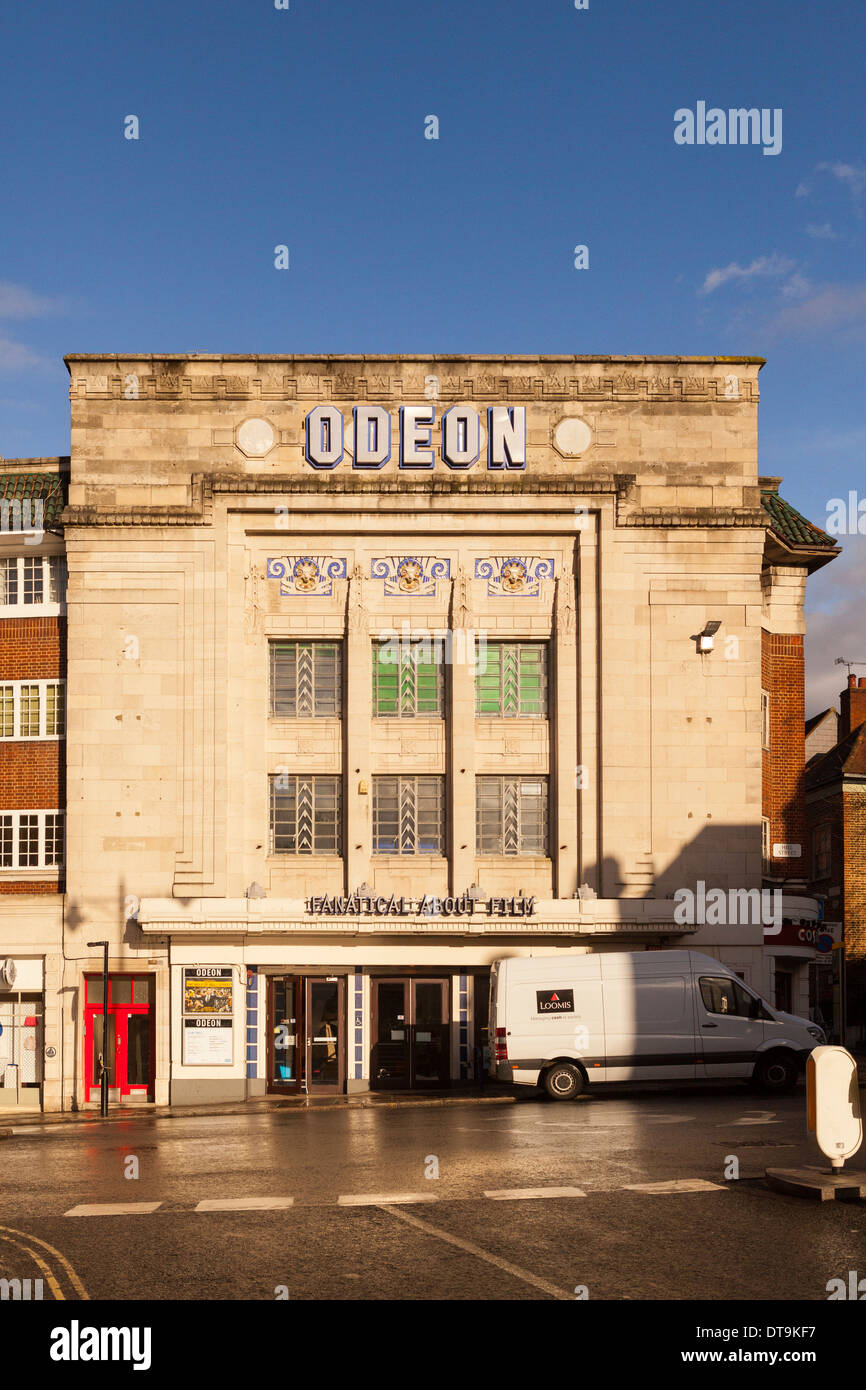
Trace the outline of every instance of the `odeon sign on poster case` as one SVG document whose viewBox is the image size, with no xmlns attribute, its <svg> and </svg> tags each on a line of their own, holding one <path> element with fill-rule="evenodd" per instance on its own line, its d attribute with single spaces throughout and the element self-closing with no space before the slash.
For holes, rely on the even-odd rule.
<svg viewBox="0 0 866 1390">
<path fill-rule="evenodd" d="M 185 967 L 183 971 L 183 1065 L 231 1066 L 233 1062 L 233 975 L 231 967 Z"/>
</svg>

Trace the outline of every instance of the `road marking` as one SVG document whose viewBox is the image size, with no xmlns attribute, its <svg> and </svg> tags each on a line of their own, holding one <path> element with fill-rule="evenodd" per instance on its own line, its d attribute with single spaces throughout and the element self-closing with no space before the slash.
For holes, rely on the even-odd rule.
<svg viewBox="0 0 866 1390">
<path fill-rule="evenodd" d="M 29 1247 L 7 1235 L 0 1235 L 0 1239 L 17 1248 L 30 1257 L 42 1273 L 55 1301 L 65 1301 L 65 1296 L 47 1264 Z"/>
<path fill-rule="evenodd" d="M 549 1188 L 535 1188 L 492 1190 L 485 1190 L 483 1196 L 493 1200 L 527 1200 L 549 1198 L 581 1198 L 586 1197 L 586 1193 L 577 1187 L 551 1187 Z"/>
<path fill-rule="evenodd" d="M 67 1217 L 104 1216 L 142 1214 L 148 1214 L 158 1210 L 162 1202 L 150 1202 L 78 1205 L 63 1214 Z"/>
<path fill-rule="evenodd" d="M 687 1178 L 661 1182 L 627 1185 L 622 1189 L 650 1194 L 663 1194 L 685 1192 L 724 1191 L 729 1190 L 724 1186 L 697 1178 L 691 1179 Z"/>
<path fill-rule="evenodd" d="M 372 1194 L 342 1195 L 338 1197 L 338 1204 L 344 1206 L 374 1205 L 381 1206 L 425 1202 L 434 1202 L 439 1199 L 432 1193 L 395 1193 L 393 1194 Z"/>
<path fill-rule="evenodd" d="M 89 1296 L 83 1284 L 70 1264 L 60 1251 L 48 1243 L 32 1234 L 19 1231 L 13 1228 L 2 1226 L 0 1231 L 13 1236 L 20 1236 L 30 1243 L 35 1244 L 52 1254 L 64 1269 L 71 1284 L 82 1300 L 89 1300 Z"/>
<path fill-rule="evenodd" d="M 760 1111 L 746 1112 L 746 1115 L 736 1121 L 731 1122 L 731 1126 L 739 1126 L 769 1124 L 774 1123 L 781 1123 L 774 1118 L 776 1112 Z"/>
<path fill-rule="evenodd" d="M 285 1209 L 294 1206 L 294 1197 L 249 1197 L 246 1198 L 212 1199 L 200 1201 L 193 1210 L 197 1211 L 231 1211 Z"/>
<path fill-rule="evenodd" d="M 390 1206 L 383 1206 L 382 1210 L 388 1212 L 394 1217 L 416 1228 L 490 1264 L 520 1280 L 548 1294 L 555 1299 L 572 1301 L 574 1296 L 572 1292 L 566 1291 L 526 1270 L 484 1250 L 470 1242 L 440 1229 L 407 1213 Z"/>
</svg>

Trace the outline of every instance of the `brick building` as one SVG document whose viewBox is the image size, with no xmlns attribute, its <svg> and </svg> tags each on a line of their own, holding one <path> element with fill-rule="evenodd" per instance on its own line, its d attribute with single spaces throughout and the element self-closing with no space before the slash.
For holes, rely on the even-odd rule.
<svg viewBox="0 0 866 1390">
<path fill-rule="evenodd" d="M 816 993 L 824 1001 L 821 1012 L 833 1011 L 837 1017 L 837 1032 L 841 1031 L 839 1016 L 843 991 L 846 1000 L 845 1037 L 849 1045 L 861 1046 L 866 1040 L 866 679 L 852 674 L 841 694 L 836 745 L 812 759 L 806 773 L 807 822 L 810 851 L 809 893 L 825 902 L 824 927 L 835 936 L 838 949 L 816 978 Z M 844 965 L 844 984 L 840 976 Z"/>
<path fill-rule="evenodd" d="M 762 585 L 764 597 L 761 638 L 763 811 L 762 816 L 763 881 L 765 888 L 793 895 L 805 895 L 810 875 L 810 848 L 806 825 L 804 683 L 804 604 L 807 576 L 833 559 L 840 549 L 833 539 L 801 515 L 779 495 L 780 478 L 760 478 L 761 499 L 768 521 Z M 817 933 L 811 928 L 812 912 L 786 911 L 782 924 L 769 929 L 766 935 L 768 962 L 768 996 L 777 1008 L 807 1016 L 810 1008 L 810 969 L 817 953 Z"/>
<path fill-rule="evenodd" d="M 68 459 L 44 458 L 0 462 L 0 961 L 4 969 L 0 1005 L 0 1107 L 44 1105 L 54 1109 L 60 1103 L 60 1067 L 62 912 L 64 885 L 66 608 L 64 547 L 60 519 L 66 497 Z"/>
</svg>

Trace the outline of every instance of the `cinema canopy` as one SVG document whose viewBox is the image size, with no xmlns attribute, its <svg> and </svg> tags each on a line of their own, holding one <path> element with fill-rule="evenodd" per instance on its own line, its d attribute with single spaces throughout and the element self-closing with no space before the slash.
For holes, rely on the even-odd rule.
<svg viewBox="0 0 866 1390">
<path fill-rule="evenodd" d="M 82 1015 L 72 998 L 103 964 L 86 942 L 108 938 L 111 974 L 146 979 L 140 995 L 150 1025 L 148 1098 L 158 1103 L 449 1085 L 477 1081 L 484 1060 L 488 966 L 498 957 L 690 946 L 713 953 L 762 989 L 762 925 L 675 923 L 673 893 L 701 882 L 725 890 L 761 887 L 761 625 L 802 622 L 802 594 L 780 563 L 767 569 L 757 456 L 758 358 L 114 355 L 69 355 L 73 447 L 65 528 L 68 562 L 67 1039 L 77 1056 Z"/>
</svg>

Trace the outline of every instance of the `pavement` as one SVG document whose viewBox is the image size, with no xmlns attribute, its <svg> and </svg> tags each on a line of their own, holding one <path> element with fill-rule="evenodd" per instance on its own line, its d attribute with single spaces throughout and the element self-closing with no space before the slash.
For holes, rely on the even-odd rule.
<svg viewBox="0 0 866 1390">
<path fill-rule="evenodd" d="M 135 1118 L 195 1118 L 219 1115 L 237 1115 L 270 1113 L 288 1110 L 359 1109 L 392 1109 L 406 1106 L 421 1107 L 475 1104 L 514 1104 L 520 1094 L 511 1086 L 492 1084 L 481 1088 L 466 1088 L 437 1092 L 396 1092 L 318 1097 L 299 1096 L 283 1097 L 272 1096 L 246 1101 L 201 1104 L 197 1106 L 112 1105 L 106 1118 L 96 1109 L 58 1112 L 18 1111 L 0 1112 L 0 1138 L 13 1137 L 18 1130 L 30 1127 L 47 1131 L 57 1126 L 102 1124 Z"/>
<path fill-rule="evenodd" d="M 530 1091 L 504 1104 L 464 1095 L 458 1104 L 385 1104 L 273 1108 L 197 1116 L 117 1115 L 112 1123 L 63 1124 L 53 1129 L 21 1126 L 1 1151 L 0 1278 L 40 1277 L 37 1259 L 55 1282 L 44 1298 L 134 1300 L 575 1300 L 827 1300 L 832 1283 L 866 1268 L 866 1212 L 862 1203 L 812 1203 L 769 1189 L 764 1170 L 818 1162 L 817 1148 L 805 1129 L 805 1093 L 767 1101 L 744 1088 L 715 1085 L 607 1093 L 560 1105 Z"/>
</svg>

